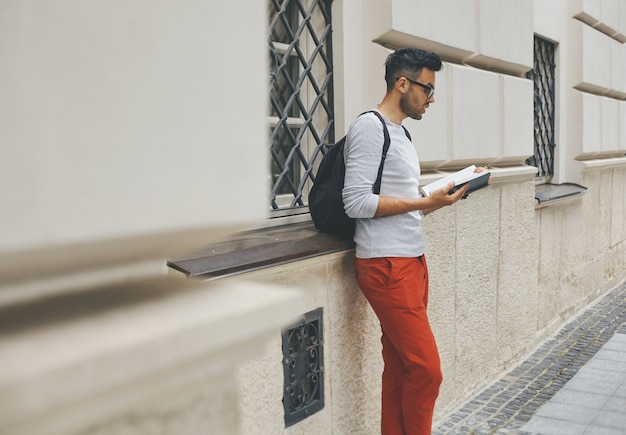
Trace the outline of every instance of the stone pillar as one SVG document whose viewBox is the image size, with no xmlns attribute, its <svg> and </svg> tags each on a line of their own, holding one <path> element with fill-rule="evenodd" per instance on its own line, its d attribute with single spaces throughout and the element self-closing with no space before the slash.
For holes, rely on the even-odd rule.
<svg viewBox="0 0 626 435">
<path fill-rule="evenodd" d="M 268 169 L 266 139 L 267 82 L 265 2 L 246 0 L 239 2 L 156 1 L 60 1 L 6 0 L 0 9 L 0 223 L 0 434 L 158 433 L 183 434 L 236 433 L 238 416 L 234 369 L 240 362 L 254 355 L 300 311 L 295 291 L 246 283 L 214 284 L 200 283 L 167 276 L 165 260 L 222 239 L 234 232 L 262 224 L 267 212 Z"/>
</svg>

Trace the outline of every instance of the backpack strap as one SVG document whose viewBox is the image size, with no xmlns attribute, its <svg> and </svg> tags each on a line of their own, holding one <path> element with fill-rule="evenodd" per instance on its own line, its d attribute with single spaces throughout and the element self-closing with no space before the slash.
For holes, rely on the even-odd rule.
<svg viewBox="0 0 626 435">
<path fill-rule="evenodd" d="M 404 128 L 405 134 L 410 141 L 412 142 L 412 138 L 408 130 L 402 125 L 403 130 Z"/>
<path fill-rule="evenodd" d="M 386 125 L 385 121 L 379 112 L 372 110 L 370 111 L 363 112 L 360 116 L 367 113 L 372 113 L 376 115 L 382 123 L 384 140 L 382 153 L 381 160 L 378 170 L 377 178 L 373 186 L 373 193 L 380 194 L 381 184 L 382 180 L 382 176 L 384 165 L 390 145 L 390 138 L 388 129 Z M 407 129 L 403 125 L 402 127 L 408 139 L 412 142 L 411 136 Z"/>
<path fill-rule="evenodd" d="M 376 180 L 373 186 L 373 193 L 378 194 L 380 193 L 382 178 L 383 169 L 384 165 L 390 145 L 390 138 L 387 126 L 382 116 L 376 111 L 370 111 L 378 117 L 382 124 L 383 128 L 383 132 L 384 140 L 382 154 L 377 176 Z"/>
</svg>

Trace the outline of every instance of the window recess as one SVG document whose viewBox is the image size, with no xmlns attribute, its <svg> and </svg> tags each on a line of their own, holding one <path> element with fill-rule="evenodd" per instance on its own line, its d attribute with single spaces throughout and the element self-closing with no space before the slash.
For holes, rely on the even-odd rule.
<svg viewBox="0 0 626 435">
<path fill-rule="evenodd" d="M 301 213 L 306 206 L 315 171 L 324 153 L 323 144 L 334 143 L 334 127 L 331 4 L 331 0 L 271 0 L 269 4 L 270 107 L 268 120 L 270 153 L 271 193 L 270 201 L 271 217 L 275 217 Z"/>
<path fill-rule="evenodd" d="M 555 54 L 556 44 L 535 35 L 534 42 L 534 62 L 533 69 L 526 76 L 534 81 L 534 155 L 528 159 L 526 163 L 537 168 L 537 175 L 538 182 L 535 189 L 535 198 L 540 206 L 545 206 L 556 202 L 581 196 L 587 192 L 587 188 L 573 183 L 554 184 L 547 182 L 554 174 L 555 138 L 556 96 L 556 86 L 555 73 L 556 69 Z"/>
</svg>

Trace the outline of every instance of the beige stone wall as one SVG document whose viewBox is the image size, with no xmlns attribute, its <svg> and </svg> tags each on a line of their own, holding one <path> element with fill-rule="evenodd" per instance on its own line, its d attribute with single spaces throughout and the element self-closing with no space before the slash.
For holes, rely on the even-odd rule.
<svg viewBox="0 0 626 435">
<path fill-rule="evenodd" d="M 383 366 L 380 354 L 380 327 L 367 302 L 359 291 L 354 276 L 352 251 L 314 258 L 293 264 L 242 275 L 235 279 L 250 279 L 266 283 L 281 284 L 291 282 L 303 290 L 305 309 L 303 313 L 320 307 L 324 307 L 324 350 L 325 406 L 323 410 L 286 430 L 289 434 L 332 433 L 376 433 L 379 421 L 380 374 Z M 280 331 L 276 331 L 275 339 L 268 347 L 262 357 L 242 366 L 239 371 L 239 385 L 241 396 L 242 417 L 241 434 L 282 433 L 284 427 L 282 398 L 283 378 L 281 342 Z"/>
<path fill-rule="evenodd" d="M 539 299 L 538 330 L 552 331 L 559 323 L 560 318 L 568 318 L 609 288 L 617 284 L 624 276 L 624 263 L 626 233 L 624 232 L 626 219 L 624 213 L 625 195 L 623 186 L 626 181 L 626 168 L 623 163 L 617 166 L 603 164 L 586 169 L 582 175 L 583 183 L 589 190 L 588 194 L 579 199 L 537 210 L 537 226 L 540 232 L 541 246 L 539 268 L 538 295 Z"/>
<path fill-rule="evenodd" d="M 492 380 L 522 354 L 528 351 L 534 343 L 536 319 L 537 241 L 534 223 L 534 183 L 530 174 L 508 177 L 504 182 L 496 178 L 489 189 L 472 194 L 470 198 L 454 207 L 427 217 L 424 223 L 428 241 L 427 252 L 432 281 L 430 313 L 442 356 L 444 377 L 438 411 L 443 414 L 466 396 Z"/>
</svg>

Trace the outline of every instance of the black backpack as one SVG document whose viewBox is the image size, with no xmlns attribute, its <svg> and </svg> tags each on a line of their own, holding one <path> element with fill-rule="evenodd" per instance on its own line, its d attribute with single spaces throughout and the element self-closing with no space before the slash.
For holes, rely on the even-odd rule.
<svg viewBox="0 0 626 435">
<path fill-rule="evenodd" d="M 322 159 L 311 190 L 309 194 L 309 207 L 312 219 L 317 229 L 337 236 L 343 239 L 352 240 L 355 232 L 355 219 L 348 217 L 345 212 L 342 197 L 342 190 L 344 185 L 345 171 L 345 164 L 343 152 L 346 136 L 331 146 Z M 373 186 L 373 192 L 379 195 L 384 164 L 390 144 L 389 133 L 384 120 L 377 111 L 369 111 L 362 113 L 374 113 L 381 121 L 383 128 L 384 141 L 380 165 L 379 165 L 377 178 Z M 410 133 L 405 129 L 405 133 L 411 141 Z"/>
</svg>

